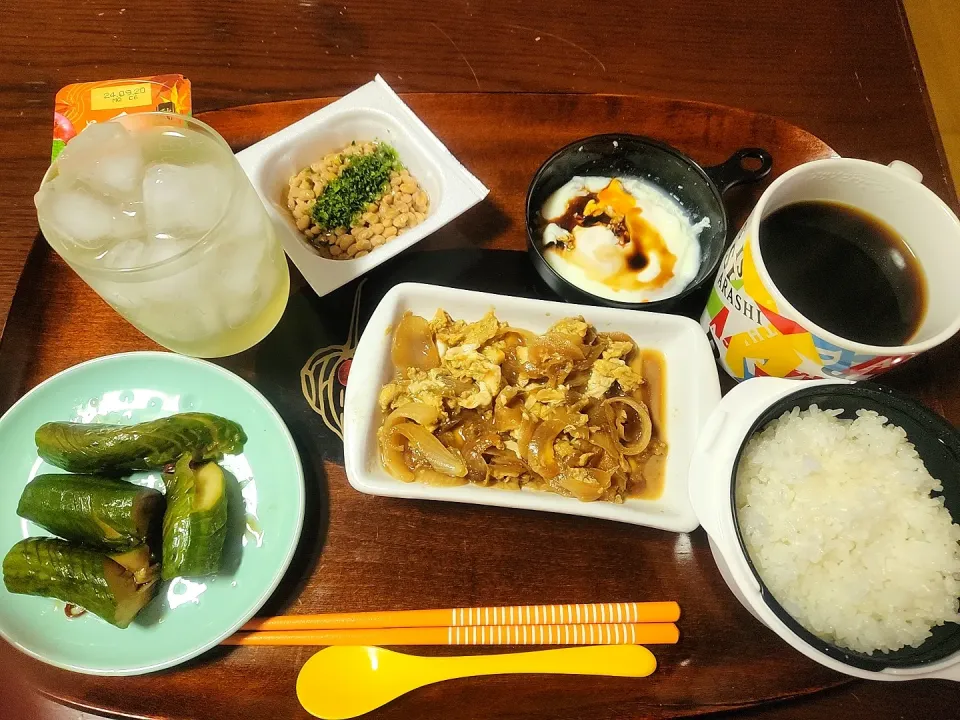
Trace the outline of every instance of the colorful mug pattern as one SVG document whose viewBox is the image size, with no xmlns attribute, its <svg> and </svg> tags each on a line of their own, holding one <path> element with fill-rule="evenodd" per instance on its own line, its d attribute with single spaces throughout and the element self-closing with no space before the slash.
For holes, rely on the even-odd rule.
<svg viewBox="0 0 960 720">
<path fill-rule="evenodd" d="M 851 380 L 869 378 L 909 359 L 912 355 L 881 355 L 859 352 L 840 346 L 821 337 L 807 329 L 801 321 L 787 316 L 791 309 L 780 307 L 757 270 L 748 222 L 724 256 L 701 320 L 720 363 L 728 374 L 739 381 L 759 376 L 770 376 L 803 379 L 832 378 L 840 377 Z"/>
</svg>

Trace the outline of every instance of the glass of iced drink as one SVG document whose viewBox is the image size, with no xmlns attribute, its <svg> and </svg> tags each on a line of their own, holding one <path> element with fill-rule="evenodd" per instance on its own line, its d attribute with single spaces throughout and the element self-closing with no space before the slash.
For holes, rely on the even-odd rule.
<svg viewBox="0 0 960 720">
<path fill-rule="evenodd" d="M 175 352 L 198 357 L 223 357 L 251 348 L 273 329 L 285 309 L 290 286 L 285 256 L 261 201 L 226 142 L 210 126 L 189 117 L 165 113 L 141 113 L 89 126 L 67 144 L 47 173 L 35 198 L 40 226 L 49 244 L 107 303 L 150 338 Z"/>
</svg>

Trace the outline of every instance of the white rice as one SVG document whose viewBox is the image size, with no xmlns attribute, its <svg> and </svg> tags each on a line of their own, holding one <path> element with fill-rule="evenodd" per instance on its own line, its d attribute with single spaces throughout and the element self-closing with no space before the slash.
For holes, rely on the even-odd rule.
<svg viewBox="0 0 960 720">
<path fill-rule="evenodd" d="M 873 411 L 858 411 L 856 420 L 838 420 L 839 410 L 823 411 L 812 405 L 808 411 L 786 413 L 749 441 L 738 469 L 736 501 L 740 526 L 751 559 L 773 596 L 796 621 L 824 640 L 859 652 L 891 651 L 920 644 L 930 636 L 930 627 L 958 620 L 960 588 L 960 526 L 953 524 L 942 500 L 929 494 L 943 486 L 930 475 L 904 431 Z"/>
</svg>

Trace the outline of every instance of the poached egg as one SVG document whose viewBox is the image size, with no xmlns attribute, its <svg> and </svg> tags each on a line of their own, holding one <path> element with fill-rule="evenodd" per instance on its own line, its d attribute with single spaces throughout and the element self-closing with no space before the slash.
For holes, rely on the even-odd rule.
<svg viewBox="0 0 960 720">
<path fill-rule="evenodd" d="M 711 223 L 706 216 L 694 224 L 679 202 L 654 183 L 633 177 L 587 177 L 575 176 L 551 195 L 540 210 L 545 224 L 542 236 L 544 257 L 555 271 L 578 288 L 602 298 L 628 303 L 642 303 L 665 299 L 679 294 L 696 276 L 700 263 L 699 233 Z"/>
</svg>

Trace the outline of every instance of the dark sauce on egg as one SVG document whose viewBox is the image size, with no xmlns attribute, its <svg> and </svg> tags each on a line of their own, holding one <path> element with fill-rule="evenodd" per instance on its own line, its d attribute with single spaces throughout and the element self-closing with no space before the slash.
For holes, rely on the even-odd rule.
<svg viewBox="0 0 960 720">
<path fill-rule="evenodd" d="M 627 264 L 632 270 L 639 271 L 644 269 L 648 264 L 648 258 L 642 252 L 638 253 L 634 253 L 628 256 L 627 260 Z"/>
<path fill-rule="evenodd" d="M 568 232 L 572 232 L 575 227 L 589 227 L 599 224 L 609 224 L 612 220 L 605 212 L 598 215 L 583 216 L 587 205 L 598 198 L 596 192 L 581 196 L 576 196 L 570 200 L 564 213 L 559 218 L 543 221 L 544 226 L 549 223 L 554 223 Z"/>
<path fill-rule="evenodd" d="M 649 260 L 640 237 L 633 237 L 626 223 L 622 219 L 616 222 L 607 212 L 593 215 L 583 215 L 586 208 L 592 201 L 599 201 L 598 193 L 590 192 L 585 195 L 573 197 L 568 203 L 564 212 L 560 217 L 547 220 L 540 215 L 540 233 L 549 224 L 555 224 L 570 234 L 577 226 L 586 228 L 598 225 L 608 226 L 618 239 L 622 247 L 629 247 L 625 260 L 627 267 L 633 271 L 640 271 L 647 267 Z M 657 232 L 644 222 L 644 234 Z"/>
</svg>

